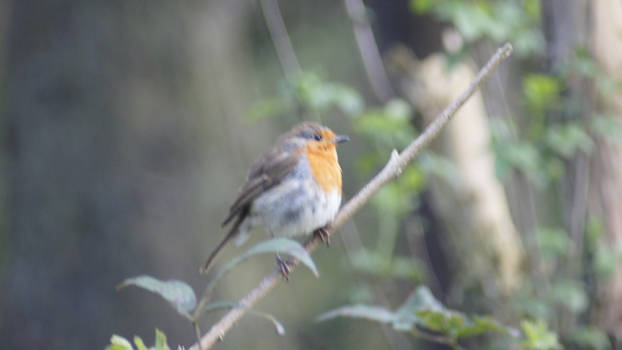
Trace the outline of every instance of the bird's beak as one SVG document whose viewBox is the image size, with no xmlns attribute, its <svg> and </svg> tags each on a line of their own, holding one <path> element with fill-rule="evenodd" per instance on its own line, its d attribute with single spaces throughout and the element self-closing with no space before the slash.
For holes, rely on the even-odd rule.
<svg viewBox="0 0 622 350">
<path fill-rule="evenodd" d="M 345 135 L 336 135 L 334 139 L 334 143 L 336 144 L 346 142 L 350 140 L 349 136 Z"/>
</svg>

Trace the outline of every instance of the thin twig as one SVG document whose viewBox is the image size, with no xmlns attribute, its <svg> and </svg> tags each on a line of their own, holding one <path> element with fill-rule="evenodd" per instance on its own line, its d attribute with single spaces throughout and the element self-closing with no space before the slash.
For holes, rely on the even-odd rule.
<svg viewBox="0 0 622 350">
<path fill-rule="evenodd" d="M 195 334 L 197 338 L 197 344 L 200 344 L 201 340 L 201 333 L 200 328 L 198 322 L 193 322 L 194 330 L 195 330 Z M 201 345 L 200 347 L 199 345 L 199 350 L 203 350 Z"/>
<path fill-rule="evenodd" d="M 366 13 L 366 9 L 362 0 L 345 0 L 346 9 L 353 24 L 353 28 L 356 42 L 360 52 L 366 74 L 372 89 L 377 98 L 384 102 L 395 95 L 388 78 L 378 49 L 377 44 Z"/>
<path fill-rule="evenodd" d="M 373 196 L 385 184 L 396 178 L 417 153 L 433 139 L 462 105 L 470 98 L 482 83 L 499 64 L 511 55 L 512 46 L 508 43 L 497 51 L 480 71 L 474 80 L 465 91 L 444 110 L 425 130 L 420 136 L 416 139 L 400 154 L 395 150 L 391 153 L 391 158 L 382 170 L 349 201 L 344 205 L 331 224 L 327 234 L 331 235 L 341 226 Z M 253 306 L 281 281 L 281 271 L 277 269 L 266 277 L 239 302 L 245 308 L 238 308 L 231 310 L 220 319 L 201 339 L 202 349 L 209 349 L 228 332 L 237 321 L 247 312 L 248 308 Z M 305 248 L 311 253 L 322 241 L 315 236 L 305 243 Z M 194 344 L 189 350 L 200 350 L 199 344 Z M 291 266 L 292 273 L 299 262 L 295 260 Z"/>
<path fill-rule="evenodd" d="M 276 0 L 260 0 L 261 8 L 272 40 L 274 44 L 276 53 L 287 80 L 293 81 L 294 75 L 300 72 L 300 67 L 286 29 L 278 4 Z"/>
</svg>

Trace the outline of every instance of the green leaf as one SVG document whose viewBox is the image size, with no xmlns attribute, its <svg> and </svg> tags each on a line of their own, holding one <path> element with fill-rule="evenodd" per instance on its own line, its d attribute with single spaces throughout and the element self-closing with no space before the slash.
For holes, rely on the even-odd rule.
<svg viewBox="0 0 622 350">
<path fill-rule="evenodd" d="M 316 266 L 311 257 L 311 256 L 299 242 L 287 238 L 279 237 L 260 242 L 256 245 L 248 250 L 243 254 L 229 261 L 222 271 L 227 271 L 229 270 L 239 263 L 257 254 L 270 253 L 282 253 L 287 254 L 297 259 L 311 270 L 316 277 L 319 277 L 319 273 Z"/>
<path fill-rule="evenodd" d="M 162 332 L 160 330 L 156 329 L 155 346 L 155 350 L 170 350 L 169 346 L 167 344 L 166 335 Z"/>
<path fill-rule="evenodd" d="M 255 255 L 265 253 L 284 253 L 292 256 L 297 259 L 311 270 L 317 278 L 319 273 L 310 255 L 301 244 L 296 241 L 286 238 L 279 237 L 263 241 L 252 247 L 241 255 L 234 258 L 227 263 L 210 282 L 206 288 L 205 295 L 209 294 L 219 280 L 228 272 L 238 264 Z"/>
<path fill-rule="evenodd" d="M 565 281 L 557 282 L 552 284 L 552 288 L 550 292 L 550 295 L 553 301 L 564 306 L 569 310 L 576 314 L 583 312 L 588 307 L 588 298 L 582 285 L 575 281 L 567 280 Z"/>
<path fill-rule="evenodd" d="M 595 146 L 590 136 L 576 123 L 566 123 L 565 125 L 553 126 L 548 129 L 545 138 L 548 145 L 557 153 L 565 157 L 570 157 L 575 155 L 580 150 L 589 155 Z"/>
<path fill-rule="evenodd" d="M 611 350 L 611 344 L 607 334 L 602 330 L 595 327 L 579 327 L 578 329 L 574 330 L 570 336 L 571 342 L 581 347 L 586 349 L 605 350 Z"/>
<path fill-rule="evenodd" d="M 557 335 L 549 330 L 547 325 L 542 321 L 533 322 L 525 320 L 521 323 L 521 327 L 526 339 L 521 343 L 526 349 L 533 350 L 552 350 L 561 349 Z"/>
<path fill-rule="evenodd" d="M 324 81 L 316 74 L 305 72 L 301 72 L 294 81 L 294 88 L 296 96 L 303 105 L 314 111 L 321 112 L 333 106 L 340 108 L 345 115 L 355 115 L 361 113 L 364 107 L 364 101 L 355 90 L 346 85 Z"/>
<path fill-rule="evenodd" d="M 542 114 L 551 107 L 555 106 L 559 103 L 561 95 L 561 85 L 559 80 L 553 76 L 541 74 L 531 74 L 524 78 L 523 85 L 525 99 L 528 107 L 532 113 Z"/>
<path fill-rule="evenodd" d="M 323 321 L 339 317 L 361 318 L 386 324 L 391 324 L 394 329 L 401 332 L 410 332 L 416 327 L 421 327 L 438 332 L 454 340 L 464 337 L 477 335 L 487 332 L 495 332 L 517 336 L 517 331 L 503 326 L 495 320 L 489 317 L 475 316 L 471 319 L 461 313 L 447 309 L 435 298 L 427 287 L 422 286 L 417 288 L 395 312 L 383 307 L 361 304 L 343 307 L 332 310 L 317 317 L 317 321 Z"/>
<path fill-rule="evenodd" d="M 121 336 L 117 335 L 113 335 L 110 340 L 111 344 L 106 347 L 105 350 L 133 350 L 133 348 L 131 344 L 128 340 Z"/>
<path fill-rule="evenodd" d="M 424 14 L 431 11 L 434 7 L 436 3 L 436 0 L 411 0 L 410 3 L 410 10 L 417 14 Z"/>
<path fill-rule="evenodd" d="M 134 344 L 136 345 L 137 349 L 138 350 L 149 350 L 145 345 L 142 339 L 138 336 L 134 336 Z"/>
<path fill-rule="evenodd" d="M 538 239 L 542 256 L 550 260 L 554 260 L 566 254 L 570 248 L 571 241 L 569 239 L 569 234 L 565 230 L 557 228 L 552 228 L 542 227 L 537 229 L 536 236 Z"/>
<path fill-rule="evenodd" d="M 196 307 L 196 297 L 192 288 L 185 282 L 177 280 L 162 281 L 146 275 L 136 277 L 127 279 L 118 285 L 117 289 L 119 289 L 132 285 L 148 290 L 159 295 L 169 302 L 177 311 L 183 315 L 188 315 L 188 313 Z"/>
<path fill-rule="evenodd" d="M 316 321 L 320 322 L 339 317 L 361 318 L 382 323 L 388 323 L 394 321 L 396 316 L 392 311 L 382 307 L 359 304 L 358 305 L 346 306 L 335 309 L 317 316 Z"/>
<path fill-rule="evenodd" d="M 517 330 L 503 326 L 497 321 L 491 317 L 487 316 L 472 316 L 471 321 L 461 327 L 456 333 L 456 337 L 460 338 L 479 335 L 488 332 L 494 332 L 503 334 L 507 334 L 516 337 L 518 337 L 519 334 Z"/>
</svg>

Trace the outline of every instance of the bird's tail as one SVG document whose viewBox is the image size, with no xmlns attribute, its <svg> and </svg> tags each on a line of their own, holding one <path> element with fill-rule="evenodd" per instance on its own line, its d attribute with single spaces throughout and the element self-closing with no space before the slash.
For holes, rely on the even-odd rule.
<svg viewBox="0 0 622 350">
<path fill-rule="evenodd" d="M 217 254 L 224 246 L 227 242 L 239 233 L 239 228 L 242 223 L 246 217 L 246 215 L 239 215 L 229 231 L 215 249 L 214 249 L 200 269 L 200 273 L 205 274 L 207 271 L 209 266 Z"/>
</svg>

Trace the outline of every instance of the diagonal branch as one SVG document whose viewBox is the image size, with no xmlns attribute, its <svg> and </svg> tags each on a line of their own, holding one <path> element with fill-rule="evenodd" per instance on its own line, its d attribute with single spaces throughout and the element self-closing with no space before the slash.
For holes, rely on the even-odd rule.
<svg viewBox="0 0 622 350">
<path fill-rule="evenodd" d="M 509 57 L 512 51 L 512 47 L 508 42 L 494 54 L 465 91 L 455 100 L 425 129 L 423 133 L 400 153 L 393 151 L 390 159 L 383 169 L 348 202 L 344 205 L 331 224 L 328 234 L 332 234 L 362 207 L 382 186 L 398 177 L 406 165 L 412 161 L 416 154 L 434 138 L 463 104 L 472 96 L 486 78 L 496 69 L 499 64 Z M 233 309 L 223 316 L 201 339 L 201 344 L 194 344 L 189 350 L 209 349 L 226 334 L 239 319 L 254 305 L 282 280 L 280 270 L 276 270 L 268 275 L 252 290 L 238 302 L 244 307 Z M 311 253 L 322 241 L 315 236 L 305 243 L 305 248 Z M 294 260 L 292 268 L 292 272 L 300 262 Z"/>
</svg>

